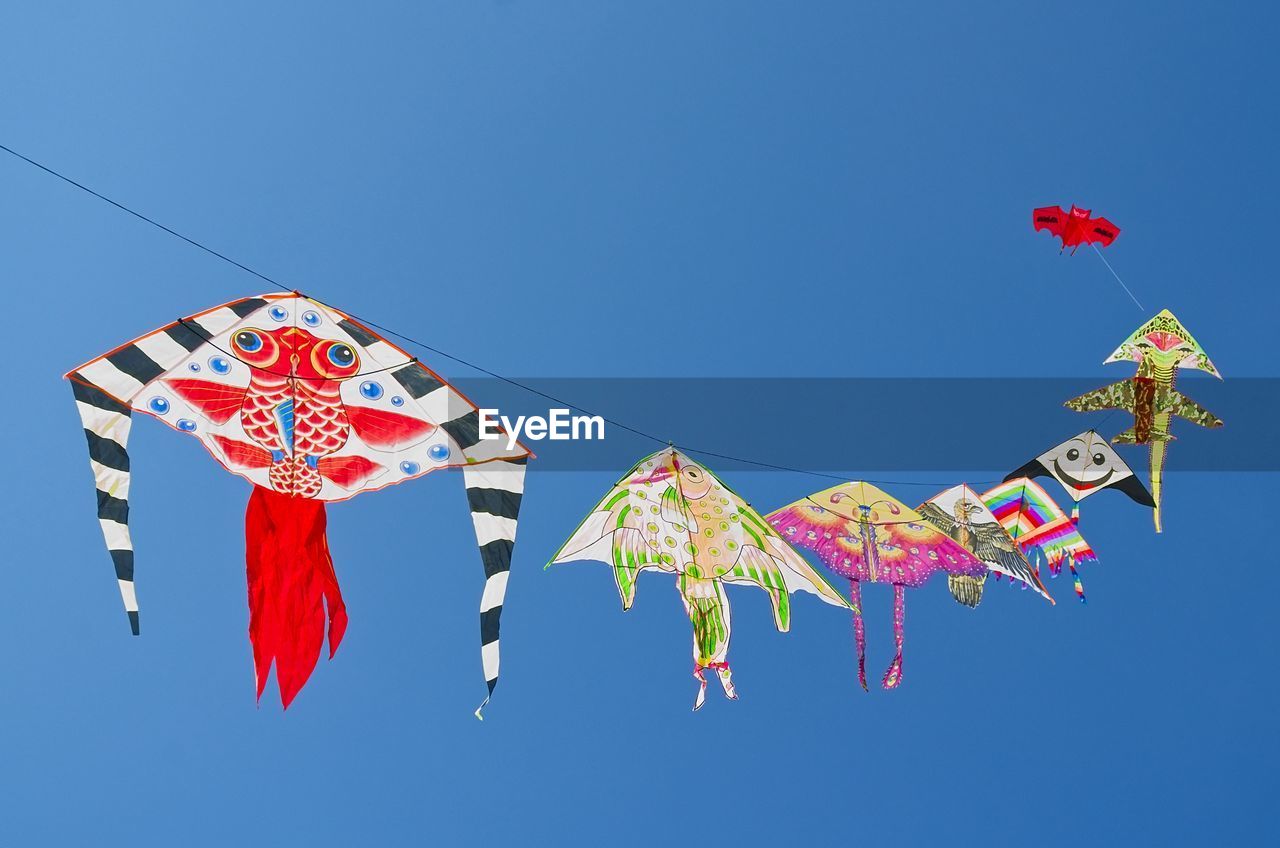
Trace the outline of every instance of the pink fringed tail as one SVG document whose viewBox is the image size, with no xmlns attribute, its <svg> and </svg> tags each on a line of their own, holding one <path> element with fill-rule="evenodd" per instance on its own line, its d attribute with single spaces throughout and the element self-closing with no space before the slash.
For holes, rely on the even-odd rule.
<svg viewBox="0 0 1280 848">
<path fill-rule="evenodd" d="M 886 671 L 882 681 L 882 687 L 886 689 L 894 689 L 900 684 L 902 677 L 903 649 L 904 641 L 905 597 L 905 587 L 900 584 L 894 584 L 894 628 L 896 652 L 894 660 Z"/>
<path fill-rule="evenodd" d="M 866 680 L 865 665 L 865 650 L 866 646 L 864 621 L 861 613 L 862 606 L 860 582 L 856 580 L 850 579 L 851 588 L 850 592 L 851 600 L 854 610 L 854 628 L 855 642 L 858 659 L 858 680 L 864 691 L 869 691 Z"/>
</svg>

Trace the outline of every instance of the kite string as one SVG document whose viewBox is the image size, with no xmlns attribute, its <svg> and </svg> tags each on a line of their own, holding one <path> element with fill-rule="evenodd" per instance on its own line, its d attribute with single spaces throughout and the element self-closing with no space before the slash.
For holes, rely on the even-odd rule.
<svg viewBox="0 0 1280 848">
<path fill-rule="evenodd" d="M 352 318 L 405 342 L 422 348 L 555 403 L 601 419 L 607 423 L 658 443 L 678 447 L 687 452 L 724 459 L 774 470 L 798 473 L 829 479 L 846 480 L 841 476 L 786 466 L 700 449 L 676 442 L 630 426 L 611 418 L 597 414 L 579 405 L 570 402 L 451 354 L 385 326 L 350 312 L 345 312 Z M 876 480 L 867 479 L 867 482 L 889 485 L 914 485 L 951 486 L 955 481 L 922 481 Z M 308 298 L 330 309 L 342 310 L 308 294 Z M 975 481 L 976 485 L 995 484 L 1000 480 L 987 481 Z"/>
<path fill-rule="evenodd" d="M 1088 242 L 1096 254 L 1119 283 L 1130 298 L 1140 310 L 1145 313 L 1146 310 L 1133 293 L 1114 269 L 1094 242 Z"/>
<path fill-rule="evenodd" d="M 597 417 L 611 425 L 662 444 L 670 444 L 670 441 L 593 412 L 516 380 L 502 375 L 464 359 L 448 353 L 390 328 L 348 311 L 342 310 L 313 296 L 302 295 L 326 307 L 346 314 L 358 321 L 410 344 L 417 346 L 491 377 L 553 402 L 578 411 L 589 416 Z"/>
<path fill-rule="evenodd" d="M 154 220 L 12 149 L 0 143 L 0 149 L 33 166 L 157 228 L 260 279 L 285 291 L 291 291 L 290 288 L 267 276 Z"/>
<path fill-rule="evenodd" d="M 686 446 L 595 413 L 523 383 L 446 352 L 407 335 L 344 310 L 338 310 L 369 326 L 484 374 L 555 403 L 601 419 L 611 425 L 658 443 L 678 447 L 689 452 L 774 470 L 790 472 L 831 479 L 844 480 L 841 476 L 760 461 Z M 293 288 L 234 259 L 55 170 L 0 143 L 0 150 L 178 239 L 283 291 L 306 297 L 332 309 L 336 308 L 315 297 L 305 295 Z M 910 485 L 951 486 L 955 481 L 873 480 L 868 478 L 867 482 L 888 485 Z M 992 484 L 1000 481 L 977 481 L 976 485 Z"/>
</svg>

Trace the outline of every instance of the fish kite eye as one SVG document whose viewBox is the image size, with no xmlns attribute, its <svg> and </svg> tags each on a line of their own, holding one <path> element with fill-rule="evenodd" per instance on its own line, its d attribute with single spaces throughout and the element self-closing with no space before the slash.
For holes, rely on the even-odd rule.
<svg viewBox="0 0 1280 848">
<path fill-rule="evenodd" d="M 237 348 L 246 353 L 255 353 L 261 350 L 263 344 L 261 336 L 257 332 L 250 330 L 238 332 L 234 338 L 234 343 Z"/>
<path fill-rule="evenodd" d="M 231 345 L 234 350 L 233 356 L 254 367 L 268 367 L 278 359 L 279 347 L 273 336 L 253 328 L 245 328 L 232 335 Z M 229 366 L 223 369 L 211 359 L 210 366 L 216 373 L 225 374 L 230 370 Z"/>
<path fill-rule="evenodd" d="M 342 344 L 336 344 L 329 349 L 328 353 L 328 357 L 331 363 L 337 367 L 344 368 L 351 365 L 355 359 L 355 355 L 349 346 Z"/>
<path fill-rule="evenodd" d="M 313 366 L 320 376 L 329 379 L 345 379 L 354 375 L 359 370 L 359 359 L 355 350 L 348 344 L 333 340 L 323 340 L 312 349 L 311 360 Z"/>
</svg>

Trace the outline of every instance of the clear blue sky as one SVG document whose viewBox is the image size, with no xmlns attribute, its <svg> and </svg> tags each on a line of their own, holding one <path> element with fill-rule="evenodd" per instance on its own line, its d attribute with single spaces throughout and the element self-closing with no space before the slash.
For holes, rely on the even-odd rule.
<svg viewBox="0 0 1280 848">
<path fill-rule="evenodd" d="M 1028 4 L 610 3 L 594 2 L 312 6 L 25 3 L 0 24 L 0 140 L 299 288 L 507 374 L 531 376 L 1091 376 L 1110 381 L 1128 372 L 1100 362 L 1143 318 L 1091 252 L 1067 259 L 1028 226 L 1034 204 L 1090 204 L 1124 229 L 1108 256 L 1149 309 L 1173 308 L 1229 378 L 1275 376 L 1278 17 L 1273 4 L 1119 4 L 1030 10 Z M 460 479 L 442 475 L 331 508 L 330 540 L 352 619 L 346 640 L 285 715 L 269 697 L 255 710 L 243 567 L 245 484 L 151 420 L 135 425 L 133 510 L 143 637 L 130 637 L 97 524 L 84 444 L 63 370 L 171 319 L 266 286 L 7 156 L 0 157 L 0 277 L 6 290 L 10 385 L 3 418 L 9 473 L 0 683 L 0 825 L 6 842 L 129 844 L 647 843 L 729 838 L 736 843 L 1255 843 L 1274 838 L 1277 559 L 1263 517 L 1274 509 L 1275 474 L 1171 473 L 1165 535 L 1120 494 L 1086 502 L 1083 527 L 1103 559 L 1087 571 L 1088 607 L 1056 581 L 1057 608 L 1001 587 L 970 613 L 935 583 L 908 596 L 905 686 L 893 693 L 857 689 L 848 617 L 802 596 L 790 635 L 773 632 L 764 595 L 736 591 L 732 659 L 742 700 L 690 714 L 689 627 L 669 580 L 650 575 L 626 615 L 603 566 L 540 567 L 612 480 L 610 473 L 531 473 L 503 630 L 503 681 L 483 724 L 470 714 L 483 694 L 475 616 L 482 579 Z M 743 420 L 723 426 L 758 433 L 761 457 L 781 461 L 813 449 L 832 428 L 856 438 L 857 422 Z M 781 505 L 825 484 L 802 474 L 734 473 L 729 482 L 761 508 Z M 1059 441 L 1076 419 L 995 398 L 990 425 Z M 878 675 L 892 655 L 890 591 L 867 588 L 870 667 Z M 425 355 L 447 376 L 475 376 Z M 912 503 L 930 490 L 889 487 Z"/>
</svg>

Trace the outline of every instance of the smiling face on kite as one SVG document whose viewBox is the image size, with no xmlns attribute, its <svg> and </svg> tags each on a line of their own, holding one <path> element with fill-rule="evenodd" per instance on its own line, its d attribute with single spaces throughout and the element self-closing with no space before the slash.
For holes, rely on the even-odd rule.
<svg viewBox="0 0 1280 848">
<path fill-rule="evenodd" d="M 1123 492 L 1135 501 L 1147 506 L 1154 506 L 1154 500 L 1131 469 L 1102 436 L 1095 431 L 1088 430 L 1050 449 L 1006 476 L 1006 480 L 1022 477 L 1053 476 L 1076 502 L 1102 489 L 1113 488 Z"/>
<path fill-rule="evenodd" d="M 1065 449 L 1050 458 L 1051 468 L 1055 477 L 1075 491 L 1090 492 L 1109 483 L 1114 476 L 1117 470 L 1112 463 L 1114 452 L 1101 450 L 1105 445 L 1096 446 L 1090 444 L 1084 439 L 1077 437 L 1064 444 Z"/>
<path fill-rule="evenodd" d="M 1105 362 L 1132 361 L 1140 364 L 1139 374 L 1144 376 L 1144 370 L 1161 370 L 1175 368 L 1194 368 L 1222 378 L 1205 351 L 1171 312 L 1165 309 L 1135 331 Z"/>
</svg>

